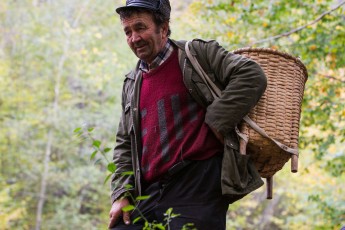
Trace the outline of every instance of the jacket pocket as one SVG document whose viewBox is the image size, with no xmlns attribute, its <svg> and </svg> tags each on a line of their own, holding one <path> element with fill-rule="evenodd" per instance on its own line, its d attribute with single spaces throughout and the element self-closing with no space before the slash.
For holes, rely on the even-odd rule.
<svg viewBox="0 0 345 230">
<path fill-rule="evenodd" d="M 239 149 L 239 143 L 237 137 L 235 136 L 236 134 L 234 135 L 227 135 L 224 139 L 225 148 L 227 145 L 227 147 L 232 149 L 236 151 L 240 150 Z"/>
<path fill-rule="evenodd" d="M 132 113 L 131 110 L 131 102 L 129 101 L 130 102 L 126 103 L 124 111 L 126 122 L 127 132 L 130 133 L 133 129 L 133 121 L 131 113 Z"/>
<path fill-rule="evenodd" d="M 238 143 L 234 141 L 231 137 L 227 136 L 224 140 L 224 152 L 222 166 L 222 181 L 224 180 L 224 184 L 231 188 L 229 189 L 241 190 L 245 189 L 251 176 L 248 174 L 248 170 L 247 166 L 249 158 L 249 155 L 243 155 L 239 153 L 239 147 Z"/>
<path fill-rule="evenodd" d="M 192 76 L 192 80 L 193 84 L 194 84 L 199 96 L 205 99 L 208 105 L 212 103 L 214 99 L 212 95 L 210 90 L 206 84 L 198 74 L 193 70 Z"/>
<path fill-rule="evenodd" d="M 261 178 L 250 159 L 250 155 L 243 155 L 238 152 L 239 146 L 238 142 L 233 140 L 230 136 L 225 137 L 224 153 L 222 162 L 221 179 L 222 194 L 228 198 L 228 202 L 232 203 L 240 199 L 249 193 L 255 190 L 263 185 Z"/>
</svg>

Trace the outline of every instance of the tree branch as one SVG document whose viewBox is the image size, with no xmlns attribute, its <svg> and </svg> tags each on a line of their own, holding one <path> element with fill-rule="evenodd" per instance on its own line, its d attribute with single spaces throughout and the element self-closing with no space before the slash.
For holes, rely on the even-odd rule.
<svg viewBox="0 0 345 230">
<path fill-rule="evenodd" d="M 250 46 L 253 46 L 251 45 L 267 42 L 273 40 L 280 39 L 278 38 L 286 37 L 292 34 L 302 30 L 309 26 L 314 24 L 318 22 L 324 17 L 329 14 L 330 14 L 345 4 L 345 0 L 341 2 L 336 6 L 330 10 L 323 13 L 317 18 L 313 21 L 305 25 L 292 30 L 275 36 L 269 37 L 265 39 L 253 42 Z"/>
<path fill-rule="evenodd" d="M 345 83 L 345 81 L 336 77 L 327 75 L 320 75 L 328 79 L 333 80 L 334 80 L 341 83 Z"/>
</svg>

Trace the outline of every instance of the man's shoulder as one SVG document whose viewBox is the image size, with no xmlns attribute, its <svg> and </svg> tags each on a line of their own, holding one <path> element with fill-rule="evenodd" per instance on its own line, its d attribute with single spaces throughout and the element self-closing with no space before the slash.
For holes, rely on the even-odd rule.
<svg viewBox="0 0 345 230">
<path fill-rule="evenodd" d="M 199 38 L 195 38 L 191 41 L 193 42 L 194 41 L 202 43 L 207 43 L 216 42 L 216 40 L 212 39 L 205 39 Z"/>
<path fill-rule="evenodd" d="M 135 80 L 136 77 L 138 73 L 139 73 L 137 69 L 134 69 L 129 72 L 130 73 L 125 74 L 125 78 L 124 81 L 131 80 Z"/>
<path fill-rule="evenodd" d="M 139 72 L 140 59 L 139 61 L 138 59 L 138 62 L 134 69 L 130 70 L 131 71 L 126 74 L 125 75 L 125 79 L 124 79 L 125 81 L 129 79 L 130 80 L 135 80 L 136 77 Z"/>
<path fill-rule="evenodd" d="M 206 39 L 196 38 L 192 40 L 191 41 L 192 47 L 197 50 L 202 49 L 200 50 L 208 49 L 214 47 L 218 47 L 219 45 L 219 44 L 216 40 L 212 39 Z"/>
<path fill-rule="evenodd" d="M 199 38 L 195 38 L 191 40 L 189 40 L 193 43 L 212 43 L 217 41 L 213 39 L 205 39 Z M 179 47 L 184 47 L 184 46 L 187 41 L 188 40 L 178 40 L 170 39 L 173 43 Z"/>
</svg>

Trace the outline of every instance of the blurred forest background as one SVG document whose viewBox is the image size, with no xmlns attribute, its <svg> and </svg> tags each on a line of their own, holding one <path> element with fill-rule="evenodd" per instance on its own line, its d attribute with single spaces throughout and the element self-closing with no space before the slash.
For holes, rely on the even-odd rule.
<svg viewBox="0 0 345 230">
<path fill-rule="evenodd" d="M 121 87 L 125 75 L 135 64 L 136 58 L 127 46 L 120 22 L 113 10 L 126 1 L 86 0 L 0 0 L 0 229 L 106 229 L 108 221 L 110 186 L 104 181 L 112 169 L 106 159 L 110 160 L 115 141 L 115 134 L 120 112 Z M 172 23 L 172 39 L 191 39 L 196 37 L 215 39 L 230 50 L 248 46 L 275 48 L 300 57 L 310 71 L 304 98 L 300 135 L 300 165 L 298 174 L 291 174 L 289 164 L 275 175 L 273 200 L 266 200 L 265 187 L 230 206 L 228 216 L 228 229 L 338 229 L 345 225 L 345 152 L 345 1 L 331 0 L 183 0 L 170 0 L 173 8 Z M 95 151 L 100 149 L 104 156 Z"/>
</svg>

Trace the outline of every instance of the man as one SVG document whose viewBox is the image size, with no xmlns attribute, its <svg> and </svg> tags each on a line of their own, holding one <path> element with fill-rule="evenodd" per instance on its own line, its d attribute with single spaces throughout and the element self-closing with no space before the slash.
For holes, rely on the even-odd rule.
<svg viewBox="0 0 345 230">
<path fill-rule="evenodd" d="M 112 204 L 109 227 L 113 229 L 142 229 L 146 221 L 164 223 L 164 214 L 169 208 L 173 208 L 173 213 L 180 214 L 169 223 L 170 229 L 181 229 L 186 223 L 193 223 L 196 228 L 209 230 L 225 229 L 226 216 L 229 200 L 222 195 L 221 180 L 222 162 L 224 151 L 233 155 L 238 154 L 238 139 L 233 129 L 257 102 L 265 90 L 266 80 L 264 73 L 256 63 L 246 58 L 230 53 L 213 41 L 194 40 L 190 48 L 204 69 L 219 87 L 223 89 L 221 97 L 214 100 L 209 90 L 194 70 L 186 57 L 184 41 L 175 41 L 168 38 L 171 32 L 169 25 L 171 7 L 168 0 L 127 0 L 126 5 L 115 10 L 119 14 L 128 45 L 139 59 L 136 68 L 125 77 L 122 96 L 122 115 L 117 133 L 113 160 L 117 167 L 116 172 L 112 179 Z M 136 209 L 132 213 L 122 209 L 130 204 L 135 205 Z M 149 198 L 137 202 L 131 198 L 140 196 L 149 196 Z M 251 175 L 252 180 L 262 180 Z"/>
</svg>

